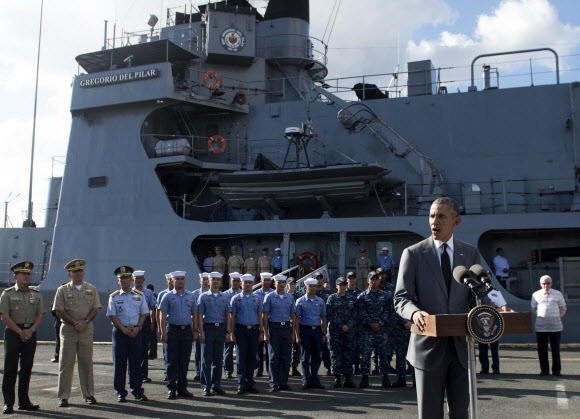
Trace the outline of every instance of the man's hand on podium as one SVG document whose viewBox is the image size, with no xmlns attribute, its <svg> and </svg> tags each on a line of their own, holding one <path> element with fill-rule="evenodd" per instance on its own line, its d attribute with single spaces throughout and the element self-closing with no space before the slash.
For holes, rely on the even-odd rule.
<svg viewBox="0 0 580 419">
<path fill-rule="evenodd" d="M 422 334 L 425 330 L 426 323 L 424 318 L 428 316 L 429 315 L 427 312 L 423 311 L 418 311 L 412 314 L 412 320 L 415 325 L 419 330 Z"/>
</svg>

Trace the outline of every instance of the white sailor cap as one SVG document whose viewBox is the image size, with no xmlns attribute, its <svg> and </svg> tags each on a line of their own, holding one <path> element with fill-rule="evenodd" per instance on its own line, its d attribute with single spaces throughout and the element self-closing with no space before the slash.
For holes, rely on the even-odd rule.
<svg viewBox="0 0 580 419">
<path fill-rule="evenodd" d="M 248 273 L 241 275 L 242 282 L 243 280 L 244 282 L 249 281 L 254 282 L 254 276 Z"/>
<path fill-rule="evenodd" d="M 390 250 L 386 247 L 384 247 L 383 246 L 382 251 L 383 251 L 387 250 L 386 251 Z"/>
<path fill-rule="evenodd" d="M 230 278 L 241 278 L 242 276 L 243 275 L 237 272 L 233 272 L 229 274 Z"/>
<path fill-rule="evenodd" d="M 186 271 L 175 271 L 170 273 L 171 277 L 172 278 L 181 277 L 185 277 L 186 273 Z"/>
<path fill-rule="evenodd" d="M 263 279 L 270 279 L 272 278 L 272 274 L 268 272 L 261 272 L 260 275 Z"/>
<path fill-rule="evenodd" d="M 171 274 L 170 273 L 166 273 L 168 274 L 165 274 L 165 278 L 168 280 L 172 279 L 171 278 Z"/>
<path fill-rule="evenodd" d="M 282 281 L 286 282 L 287 280 L 287 276 L 279 274 L 278 274 L 273 277 L 275 281 Z"/>
<path fill-rule="evenodd" d="M 281 251 L 281 248 L 275 248 L 275 251 Z"/>
<path fill-rule="evenodd" d="M 134 271 L 132 275 L 134 278 L 137 277 L 143 276 L 145 275 L 145 271 L 141 270 L 137 270 L 135 271 Z"/>
<path fill-rule="evenodd" d="M 200 274 L 200 277 L 203 278 L 210 278 L 211 276 L 209 272 L 204 272 Z"/>
<path fill-rule="evenodd" d="M 304 281 L 304 285 L 308 286 L 309 285 L 318 285 L 318 281 L 317 280 L 313 278 L 310 278 Z"/>
<path fill-rule="evenodd" d="M 217 272 L 216 273 L 215 271 L 210 273 L 210 278 L 222 278 L 223 275 L 221 273 Z"/>
</svg>

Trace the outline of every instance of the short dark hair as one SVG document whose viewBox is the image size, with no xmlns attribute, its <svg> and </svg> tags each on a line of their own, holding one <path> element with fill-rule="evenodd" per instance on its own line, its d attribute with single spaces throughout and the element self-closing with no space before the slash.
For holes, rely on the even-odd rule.
<svg viewBox="0 0 580 419">
<path fill-rule="evenodd" d="M 152 283 L 148 283 L 146 286 L 146 288 L 152 291 L 154 291 L 154 285 Z"/>
<path fill-rule="evenodd" d="M 457 216 L 458 216 L 460 212 L 459 207 L 455 200 L 449 197 L 444 196 L 446 197 L 440 197 L 435 200 L 432 204 L 445 205 L 449 206 L 449 207 L 456 217 Z"/>
<path fill-rule="evenodd" d="M 498 253 L 504 249 L 500 247 L 499 246 L 496 250 L 496 253 Z"/>
</svg>

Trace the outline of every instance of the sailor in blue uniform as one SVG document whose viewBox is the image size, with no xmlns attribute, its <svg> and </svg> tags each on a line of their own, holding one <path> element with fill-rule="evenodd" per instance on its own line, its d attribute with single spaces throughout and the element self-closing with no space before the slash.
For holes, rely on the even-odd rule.
<svg viewBox="0 0 580 419">
<path fill-rule="evenodd" d="M 192 393 L 187 390 L 187 376 L 192 347 L 196 326 L 196 302 L 192 292 L 185 290 L 185 271 L 175 271 L 170 274 L 174 286 L 173 290 L 164 295 L 159 307 L 162 313 L 161 320 L 161 327 L 162 331 L 161 340 L 167 343 L 167 372 L 168 382 L 167 386 L 168 392 L 167 399 L 172 400 L 176 399 L 177 395 L 188 398 L 194 397 Z"/>
<path fill-rule="evenodd" d="M 225 375 L 226 373 L 226 378 L 231 379 L 233 372 L 233 354 L 234 344 L 233 340 L 225 343 L 223 359 L 224 369 Z M 242 293 L 241 282 L 241 276 L 243 275 L 237 272 L 233 272 L 229 274 L 230 280 L 230 288 L 223 292 L 227 297 L 230 303 L 232 299 L 235 295 Z"/>
<path fill-rule="evenodd" d="M 281 248 L 276 248 L 275 250 L 275 254 L 272 258 L 271 267 L 272 265 L 272 270 L 273 276 L 282 272 L 282 269 L 283 257 L 281 253 Z"/>
<path fill-rule="evenodd" d="M 254 277 L 250 274 L 245 274 L 241 277 L 243 292 L 235 295 L 231 300 L 232 313 L 231 314 L 231 322 L 234 326 L 234 330 L 233 339 L 236 345 L 237 383 L 237 394 L 242 394 L 246 392 L 254 393 L 258 393 L 253 376 L 255 365 L 257 361 L 256 355 L 259 337 L 263 337 L 263 332 L 261 329 L 260 318 L 262 311 L 262 303 L 260 298 L 252 293 L 252 289 L 254 284 Z"/>
<path fill-rule="evenodd" d="M 266 351 L 266 359 L 268 359 L 268 349 L 263 336 L 259 340 L 257 355 L 257 361 L 255 369 L 255 374 L 257 378 L 263 376 L 264 362 L 264 348 Z M 263 304 L 265 299 L 266 295 L 272 292 L 271 286 L 272 274 L 269 272 L 261 272 L 260 274 L 262 287 L 253 293 L 258 296 Z M 266 362 L 266 370 L 269 371 L 269 364 L 270 363 Z"/>
<path fill-rule="evenodd" d="M 196 307 L 199 300 L 201 293 L 209 291 L 210 276 L 210 272 L 199 273 L 200 281 L 200 287 L 192 292 L 194 299 L 196 303 Z M 196 375 L 194 377 L 194 381 L 199 381 L 201 372 L 201 345 L 199 339 L 195 339 L 194 344 L 195 356 L 194 354 L 195 360 L 194 362 Z M 198 337 L 199 329 L 197 332 L 193 331 Z"/>
<path fill-rule="evenodd" d="M 387 247 L 383 247 L 382 252 L 378 259 L 379 267 L 383 269 L 386 274 L 387 283 L 391 283 L 392 277 L 392 273 L 394 266 L 394 261 L 393 257 L 389 255 L 389 250 Z"/>
<path fill-rule="evenodd" d="M 320 389 L 325 389 L 318 377 L 318 372 L 321 362 L 322 343 L 326 341 L 327 328 L 326 309 L 324 301 L 316 295 L 318 280 L 311 278 L 304 282 L 306 289 L 306 295 L 300 298 L 296 302 L 296 311 L 298 331 L 296 338 L 297 342 L 301 345 L 302 383 L 302 389 L 307 389 L 311 388 Z"/>
<path fill-rule="evenodd" d="M 122 403 L 126 401 L 127 392 L 125 388 L 127 372 L 127 362 L 129 369 L 129 378 L 130 390 L 136 400 L 143 401 L 148 400 L 143 391 L 140 365 L 142 341 L 140 333 L 146 316 L 149 311 L 144 294 L 140 291 L 131 288 L 133 268 L 127 266 L 121 266 L 114 271 L 121 289 L 110 294 L 107 315 L 113 324 L 112 337 L 113 360 L 114 366 L 114 386 L 117 396 L 117 401 Z"/>
<path fill-rule="evenodd" d="M 200 295 L 198 302 L 198 315 L 199 337 L 202 348 L 202 371 L 200 383 L 203 389 L 204 396 L 221 395 L 227 394 L 221 387 L 223 353 L 225 341 L 231 341 L 231 331 L 230 318 L 231 306 L 225 294 L 219 291 L 222 281 L 220 272 L 211 272 L 210 290 Z"/>
<path fill-rule="evenodd" d="M 263 320 L 265 335 L 265 341 L 268 345 L 269 361 L 269 382 L 271 389 L 275 392 L 281 390 L 291 391 L 291 389 L 288 384 L 288 376 L 294 332 L 293 327 L 296 323 L 294 297 L 285 291 L 287 277 L 283 275 L 279 274 L 274 276 L 276 287 L 275 291 L 267 294 L 264 301 L 263 313 Z"/>
<path fill-rule="evenodd" d="M 133 273 L 134 288 L 144 294 L 149 311 L 146 317 L 141 331 L 142 343 L 141 373 L 143 382 L 151 382 L 151 380 L 148 376 L 148 356 L 149 344 L 151 336 L 151 333 L 155 333 L 152 320 L 156 313 L 156 308 L 157 300 L 153 291 L 143 287 L 145 280 L 145 271 L 141 270 L 135 270 Z"/>
<path fill-rule="evenodd" d="M 161 323 L 161 318 L 162 314 L 159 309 L 159 305 L 161 301 L 164 294 L 173 290 L 173 283 L 171 279 L 171 275 L 169 274 L 165 274 L 165 278 L 167 286 L 167 288 L 160 291 L 157 297 L 157 321 L 158 329 L 157 331 L 161 337 L 162 334 Z M 162 341 L 162 345 L 164 368 L 164 377 L 163 381 L 168 381 L 167 376 L 167 362 L 166 343 Z"/>
</svg>

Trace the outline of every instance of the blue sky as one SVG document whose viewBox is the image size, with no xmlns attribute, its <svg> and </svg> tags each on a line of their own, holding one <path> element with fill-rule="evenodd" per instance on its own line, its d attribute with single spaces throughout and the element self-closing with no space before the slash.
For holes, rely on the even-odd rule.
<svg viewBox="0 0 580 419">
<path fill-rule="evenodd" d="M 431 59 L 436 68 L 457 67 L 457 70 L 442 70 L 442 78 L 447 81 L 450 91 L 466 91 L 469 81 L 469 63 L 478 54 L 542 47 L 552 47 L 560 54 L 561 82 L 580 81 L 580 7 L 576 0 L 310 0 L 311 36 L 322 38 L 335 2 L 340 1 L 339 11 L 329 44 L 329 78 L 346 77 L 393 72 L 398 63 L 401 72 L 405 71 L 407 61 Z M 35 221 L 42 226 L 44 222 L 49 176 L 62 171 L 63 165 L 53 165 L 51 157 L 65 156 L 70 128 L 70 111 L 71 84 L 79 69 L 74 58 L 79 54 L 99 50 L 103 42 L 104 19 L 108 20 L 111 35 L 113 22 L 117 22 L 117 35 L 124 29 L 128 31 L 144 30 L 150 14 L 159 15 L 163 27 L 167 8 L 190 4 L 189 0 L 46 0 L 44 4 L 43 33 L 41 50 L 33 196 Z M 9 217 L 13 226 L 21 226 L 27 205 L 29 169 L 40 0 L 12 1 L 0 1 L 0 13 L 8 17 L 0 27 L 3 46 L 0 58 L 0 95 L 4 103 L 0 117 L 2 149 L 0 156 L 0 201 L 9 201 Z M 497 66 L 502 76 L 501 87 L 529 84 L 529 59 L 533 60 L 535 84 L 554 83 L 553 60 L 549 54 L 538 53 L 506 58 L 491 59 L 486 63 Z M 265 5 L 265 0 L 249 0 L 258 8 Z M 389 77 L 381 77 L 377 83 L 387 85 Z M 477 63 L 476 74 L 480 77 L 482 61 Z M 193 5 L 208 2 L 192 0 Z M 521 77 L 505 77 L 511 73 Z"/>
</svg>

